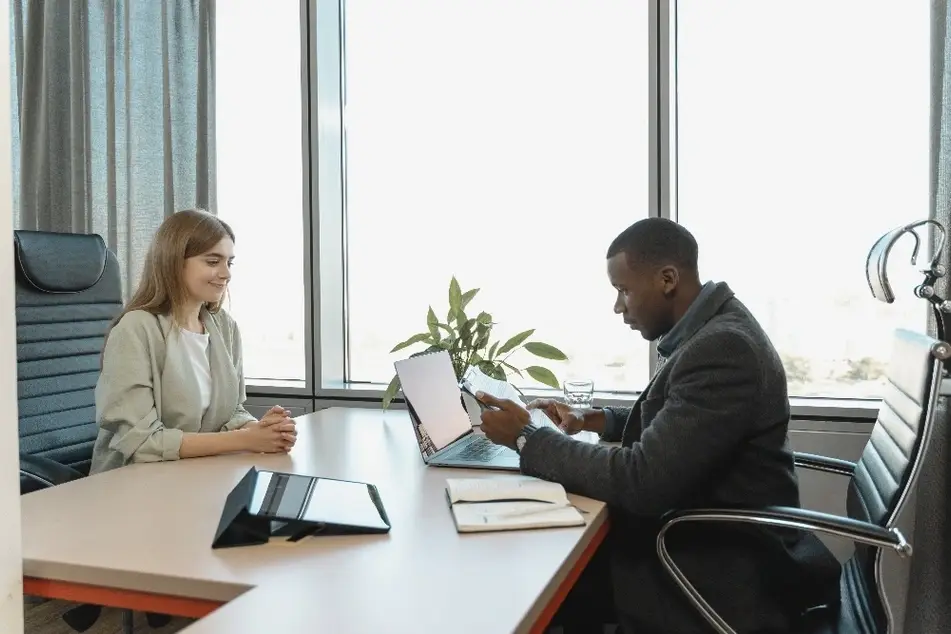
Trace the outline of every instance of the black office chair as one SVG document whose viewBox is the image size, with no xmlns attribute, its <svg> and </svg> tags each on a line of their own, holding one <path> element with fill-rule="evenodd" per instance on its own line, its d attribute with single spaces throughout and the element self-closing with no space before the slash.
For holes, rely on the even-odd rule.
<svg viewBox="0 0 951 634">
<path fill-rule="evenodd" d="M 122 292 L 118 263 L 100 236 L 26 231 L 15 231 L 15 245 L 18 400 L 21 474 L 21 494 L 56 485 L 87 475 L 97 433 L 94 390 L 99 373 L 99 359 L 106 330 L 122 307 Z"/>
<path fill-rule="evenodd" d="M 15 231 L 14 236 L 17 339 L 17 357 L 21 495 L 87 476 L 97 431 L 94 390 L 99 375 L 100 357 L 106 330 L 123 306 L 119 264 L 100 236 L 27 231 Z M 101 606 L 80 605 L 64 614 L 64 620 L 72 629 L 82 632 L 91 627 L 100 617 Z M 161 626 L 169 619 L 161 615 L 147 615 L 150 625 Z M 132 632 L 132 612 L 123 611 L 124 631 Z"/>
<path fill-rule="evenodd" d="M 935 421 L 937 400 L 948 391 L 941 388 L 951 369 L 951 346 L 943 340 L 905 330 L 895 331 L 892 356 L 887 373 L 888 385 L 871 437 L 857 463 L 809 454 L 795 454 L 796 466 L 849 477 L 846 518 L 799 508 L 776 507 L 761 509 L 705 509 L 678 511 L 669 514 L 657 538 L 657 552 L 664 567 L 692 604 L 718 634 L 735 634 L 735 630 L 707 603 L 674 562 L 666 548 L 665 537 L 672 526 L 688 522 L 723 522 L 785 528 L 844 537 L 857 543 L 853 556 L 841 567 L 839 604 L 820 606 L 805 613 L 797 631 L 801 634 L 887 634 L 893 630 L 893 616 L 882 587 L 882 553 L 887 548 L 906 558 L 913 550 L 895 524 L 922 468 Z M 914 229 L 926 225 L 935 226 L 939 238 L 934 257 L 924 272 L 925 281 L 915 289 L 915 295 L 929 301 L 934 311 L 940 337 L 949 332 L 947 316 L 951 311 L 951 304 L 938 296 L 933 285 L 945 272 L 939 261 L 946 240 L 943 226 L 930 220 L 905 225 L 887 233 L 875 243 L 867 259 L 866 274 L 873 297 L 890 304 L 895 299 L 886 274 L 887 257 L 895 242 L 909 232 L 916 240 L 912 263 L 916 262 L 920 240 Z"/>
</svg>

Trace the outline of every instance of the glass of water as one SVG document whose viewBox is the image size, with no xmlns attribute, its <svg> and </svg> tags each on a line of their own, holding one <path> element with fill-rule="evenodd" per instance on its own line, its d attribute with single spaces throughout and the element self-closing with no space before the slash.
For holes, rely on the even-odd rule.
<svg viewBox="0 0 951 634">
<path fill-rule="evenodd" d="M 564 382 L 563 387 L 566 405 L 576 408 L 587 408 L 591 406 L 593 394 L 594 384 L 592 380 L 572 380 Z"/>
</svg>

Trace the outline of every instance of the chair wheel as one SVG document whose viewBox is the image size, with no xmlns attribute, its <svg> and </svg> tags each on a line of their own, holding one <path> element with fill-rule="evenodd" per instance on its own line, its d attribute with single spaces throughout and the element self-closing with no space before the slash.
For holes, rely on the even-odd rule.
<svg viewBox="0 0 951 634">
<path fill-rule="evenodd" d="M 170 623 L 172 619 L 172 617 L 168 615 L 146 612 L 146 621 L 151 628 L 156 629 L 164 627 Z"/>
<path fill-rule="evenodd" d="M 62 615 L 63 621 L 72 629 L 77 632 L 84 632 L 94 625 L 101 615 L 102 607 L 97 605 L 83 604 L 71 609 Z"/>
</svg>

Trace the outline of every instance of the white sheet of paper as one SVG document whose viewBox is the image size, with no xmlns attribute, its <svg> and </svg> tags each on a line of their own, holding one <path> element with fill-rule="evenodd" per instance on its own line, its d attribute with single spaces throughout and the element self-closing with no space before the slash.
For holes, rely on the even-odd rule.
<svg viewBox="0 0 951 634">
<path fill-rule="evenodd" d="M 518 390 L 510 383 L 490 377 L 476 367 L 470 367 L 464 376 L 465 381 L 469 384 L 473 392 L 481 391 L 500 399 L 507 399 L 517 403 L 524 403 Z M 540 427 L 545 426 L 561 431 L 542 410 L 530 410 L 530 421 Z M 475 425 L 479 424 L 474 418 L 471 423 Z"/>
</svg>

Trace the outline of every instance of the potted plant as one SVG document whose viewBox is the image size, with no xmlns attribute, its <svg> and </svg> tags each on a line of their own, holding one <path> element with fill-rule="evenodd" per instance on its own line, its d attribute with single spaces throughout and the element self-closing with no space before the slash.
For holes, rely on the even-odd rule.
<svg viewBox="0 0 951 634">
<path fill-rule="evenodd" d="M 534 329 L 525 330 L 511 337 L 503 343 L 498 340 L 491 342 L 493 323 L 491 314 L 483 311 L 470 318 L 466 310 L 478 292 L 478 288 L 463 292 L 454 276 L 449 285 L 449 309 L 444 322 L 440 321 L 430 305 L 426 320 L 427 327 L 425 332 L 417 333 L 396 345 L 390 352 L 397 352 L 415 345 L 427 345 L 426 349 L 416 352 L 413 356 L 441 350 L 449 352 L 457 380 L 460 380 L 470 366 L 476 366 L 488 376 L 505 381 L 511 373 L 522 377 L 526 374 L 540 383 L 558 389 L 560 384 L 554 373 L 546 367 L 532 365 L 519 369 L 510 362 L 511 355 L 521 349 L 539 358 L 556 361 L 564 361 L 568 359 L 563 352 L 551 345 L 540 341 L 527 341 L 534 333 Z M 385 410 L 401 388 L 398 376 L 394 376 L 385 391 L 382 404 Z"/>
</svg>

